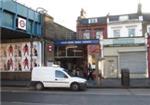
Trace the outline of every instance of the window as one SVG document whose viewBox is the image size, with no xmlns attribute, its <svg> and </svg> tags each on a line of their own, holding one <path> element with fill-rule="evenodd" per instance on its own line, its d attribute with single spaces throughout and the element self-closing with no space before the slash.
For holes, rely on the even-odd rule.
<svg viewBox="0 0 150 105">
<path fill-rule="evenodd" d="M 135 28 L 129 28 L 128 31 L 128 36 L 131 37 L 135 36 Z"/>
<path fill-rule="evenodd" d="M 150 27 L 148 27 L 148 33 L 150 33 Z"/>
<path fill-rule="evenodd" d="M 85 32 L 83 34 L 83 39 L 90 39 L 90 30 L 85 30 Z"/>
<path fill-rule="evenodd" d="M 60 78 L 67 78 L 69 77 L 62 72 L 57 70 L 55 72 L 55 77 Z"/>
<path fill-rule="evenodd" d="M 114 31 L 113 29 L 113 33 L 114 37 L 120 37 L 120 30 L 119 29 L 115 29 Z"/>
<path fill-rule="evenodd" d="M 103 31 L 99 31 L 101 30 L 97 31 L 96 32 L 96 39 L 100 39 L 100 36 L 103 36 Z"/>
<path fill-rule="evenodd" d="M 147 32 L 149 36 L 150 34 L 150 25 L 147 25 Z"/>
<path fill-rule="evenodd" d="M 98 22 L 97 18 L 92 18 L 88 20 L 89 24 L 92 23 L 97 23 Z"/>
<path fill-rule="evenodd" d="M 121 21 L 125 21 L 129 19 L 129 17 L 127 16 L 119 16 L 119 20 Z"/>
</svg>

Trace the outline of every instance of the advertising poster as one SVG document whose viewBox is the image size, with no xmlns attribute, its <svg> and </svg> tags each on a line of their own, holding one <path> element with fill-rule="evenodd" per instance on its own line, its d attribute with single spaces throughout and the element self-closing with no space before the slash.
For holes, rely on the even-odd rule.
<svg viewBox="0 0 150 105">
<path fill-rule="evenodd" d="M 33 42 L 33 47 L 32 52 L 33 56 L 32 57 L 32 67 L 42 66 L 41 65 L 41 61 L 42 63 L 41 58 L 41 43 L 39 42 Z"/>
<path fill-rule="evenodd" d="M 100 53 L 100 49 L 99 45 L 89 45 L 87 46 L 88 52 L 88 64 L 90 64 L 92 68 L 95 68 L 96 60 L 97 62 L 97 57 L 98 57 Z"/>
<path fill-rule="evenodd" d="M 30 42 L 19 42 L 17 43 L 7 43 L 1 44 L 0 53 L 1 60 L 0 65 L 0 70 L 3 71 L 30 71 L 31 69 L 32 68 L 37 66 L 41 66 L 41 43 L 39 42 L 33 42 L 33 46 L 31 50 L 31 44 Z M 32 50 L 32 55 L 33 56 L 31 56 L 31 52 Z M 32 63 L 31 62 L 31 57 L 32 57 Z"/>
</svg>

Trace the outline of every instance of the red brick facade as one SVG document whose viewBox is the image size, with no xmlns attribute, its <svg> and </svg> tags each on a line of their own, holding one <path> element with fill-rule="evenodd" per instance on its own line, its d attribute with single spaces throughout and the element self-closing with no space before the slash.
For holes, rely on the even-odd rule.
<svg viewBox="0 0 150 105">
<path fill-rule="evenodd" d="M 78 24 L 77 27 L 77 38 L 82 39 L 83 38 L 83 34 L 85 30 L 90 30 L 90 39 L 95 39 L 96 35 L 96 31 L 99 30 L 103 31 L 103 38 L 105 38 L 106 40 L 107 36 L 107 24 L 92 24 L 86 25 Z"/>
</svg>

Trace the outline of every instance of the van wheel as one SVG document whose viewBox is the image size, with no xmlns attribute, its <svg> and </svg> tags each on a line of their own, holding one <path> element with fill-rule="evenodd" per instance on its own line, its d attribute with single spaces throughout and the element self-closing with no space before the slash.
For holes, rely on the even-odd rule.
<svg viewBox="0 0 150 105">
<path fill-rule="evenodd" d="M 43 84 L 39 82 L 35 84 L 35 89 L 38 90 L 42 90 L 44 86 L 43 85 Z"/>
<path fill-rule="evenodd" d="M 71 84 L 71 90 L 76 91 L 80 90 L 79 89 L 79 84 L 78 83 L 75 83 Z"/>
</svg>

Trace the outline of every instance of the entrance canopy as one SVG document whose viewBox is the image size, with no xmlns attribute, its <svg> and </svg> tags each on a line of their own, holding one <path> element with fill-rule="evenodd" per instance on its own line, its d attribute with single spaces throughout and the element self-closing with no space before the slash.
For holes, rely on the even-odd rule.
<svg viewBox="0 0 150 105">
<path fill-rule="evenodd" d="M 72 45 L 70 44 L 75 45 L 89 44 L 99 44 L 99 40 L 97 39 L 89 40 L 85 40 L 77 39 L 79 40 L 75 39 L 77 40 L 57 40 L 55 41 L 55 45 Z"/>
</svg>

